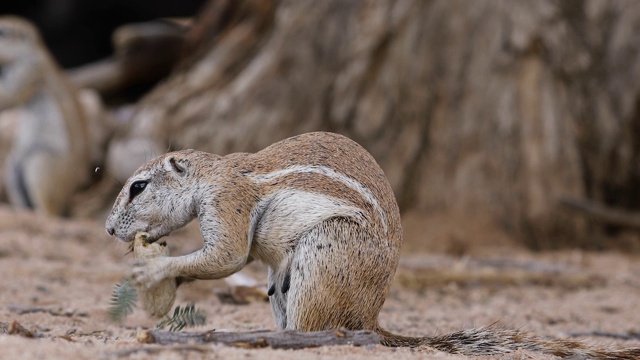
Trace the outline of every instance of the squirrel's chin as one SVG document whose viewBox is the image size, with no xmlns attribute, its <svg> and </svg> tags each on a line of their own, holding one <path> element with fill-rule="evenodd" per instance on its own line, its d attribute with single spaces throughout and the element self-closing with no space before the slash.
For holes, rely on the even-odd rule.
<svg viewBox="0 0 640 360">
<path fill-rule="evenodd" d="M 118 241 L 126 243 L 129 243 L 133 241 L 134 239 L 133 237 L 129 238 L 116 237 Z"/>
<path fill-rule="evenodd" d="M 132 243 L 135 238 L 135 236 L 137 232 L 135 232 L 131 234 L 124 234 L 124 236 L 121 236 L 117 234 L 113 235 L 117 238 L 118 241 L 126 243 Z M 153 241 L 155 241 L 154 239 Z"/>
</svg>

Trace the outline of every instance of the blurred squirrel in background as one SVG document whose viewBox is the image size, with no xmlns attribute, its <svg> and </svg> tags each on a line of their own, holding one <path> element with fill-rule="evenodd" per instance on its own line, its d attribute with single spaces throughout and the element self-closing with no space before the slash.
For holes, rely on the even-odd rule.
<svg viewBox="0 0 640 360">
<path fill-rule="evenodd" d="M 41 213 L 54 216 L 66 215 L 71 195 L 87 182 L 91 167 L 91 161 L 98 156 L 99 133 L 91 126 L 92 114 L 101 110 L 100 98 L 90 91 L 80 92 L 70 84 L 47 50 L 36 28 L 26 20 L 11 16 L 0 17 L 0 110 L 15 109 L 15 135 L 3 170 L 7 196 L 13 205 L 23 208 L 29 208 Z"/>
</svg>

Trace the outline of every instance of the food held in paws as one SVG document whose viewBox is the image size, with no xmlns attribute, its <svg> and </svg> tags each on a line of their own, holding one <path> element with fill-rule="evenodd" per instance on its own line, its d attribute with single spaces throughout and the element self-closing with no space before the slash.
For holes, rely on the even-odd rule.
<svg viewBox="0 0 640 360">
<path fill-rule="evenodd" d="M 137 288 L 143 307 L 148 314 L 153 317 L 160 318 L 167 314 L 173 305 L 176 297 L 177 282 L 174 277 L 169 279 L 165 279 L 150 288 L 145 287 L 143 284 Z M 140 232 L 136 234 L 133 245 L 134 258 L 139 259 L 149 259 L 160 256 L 169 256 L 169 250 L 165 242 L 148 242 L 148 233 Z"/>
</svg>

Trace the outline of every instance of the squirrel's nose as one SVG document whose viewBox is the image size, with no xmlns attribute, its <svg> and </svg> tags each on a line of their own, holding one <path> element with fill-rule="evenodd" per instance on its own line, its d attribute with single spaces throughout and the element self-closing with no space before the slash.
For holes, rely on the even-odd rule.
<svg viewBox="0 0 640 360">
<path fill-rule="evenodd" d="M 115 232 L 115 230 L 112 226 L 111 228 L 107 228 L 106 230 L 109 235 L 113 236 Z"/>
</svg>

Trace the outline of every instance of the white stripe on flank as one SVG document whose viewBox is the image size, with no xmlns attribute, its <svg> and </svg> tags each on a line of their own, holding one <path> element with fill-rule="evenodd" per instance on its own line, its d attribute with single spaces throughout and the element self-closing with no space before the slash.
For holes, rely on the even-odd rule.
<svg viewBox="0 0 640 360">
<path fill-rule="evenodd" d="M 312 173 L 322 175 L 341 182 L 357 192 L 369 203 L 374 207 L 379 216 L 386 234 L 387 230 L 388 232 L 386 218 L 382 209 L 378 202 L 370 190 L 365 187 L 360 183 L 349 177 L 330 168 L 322 166 L 304 165 L 296 165 L 280 170 L 265 174 L 251 174 L 248 176 L 258 183 L 268 182 L 280 177 L 282 177 L 297 173 Z"/>
</svg>

